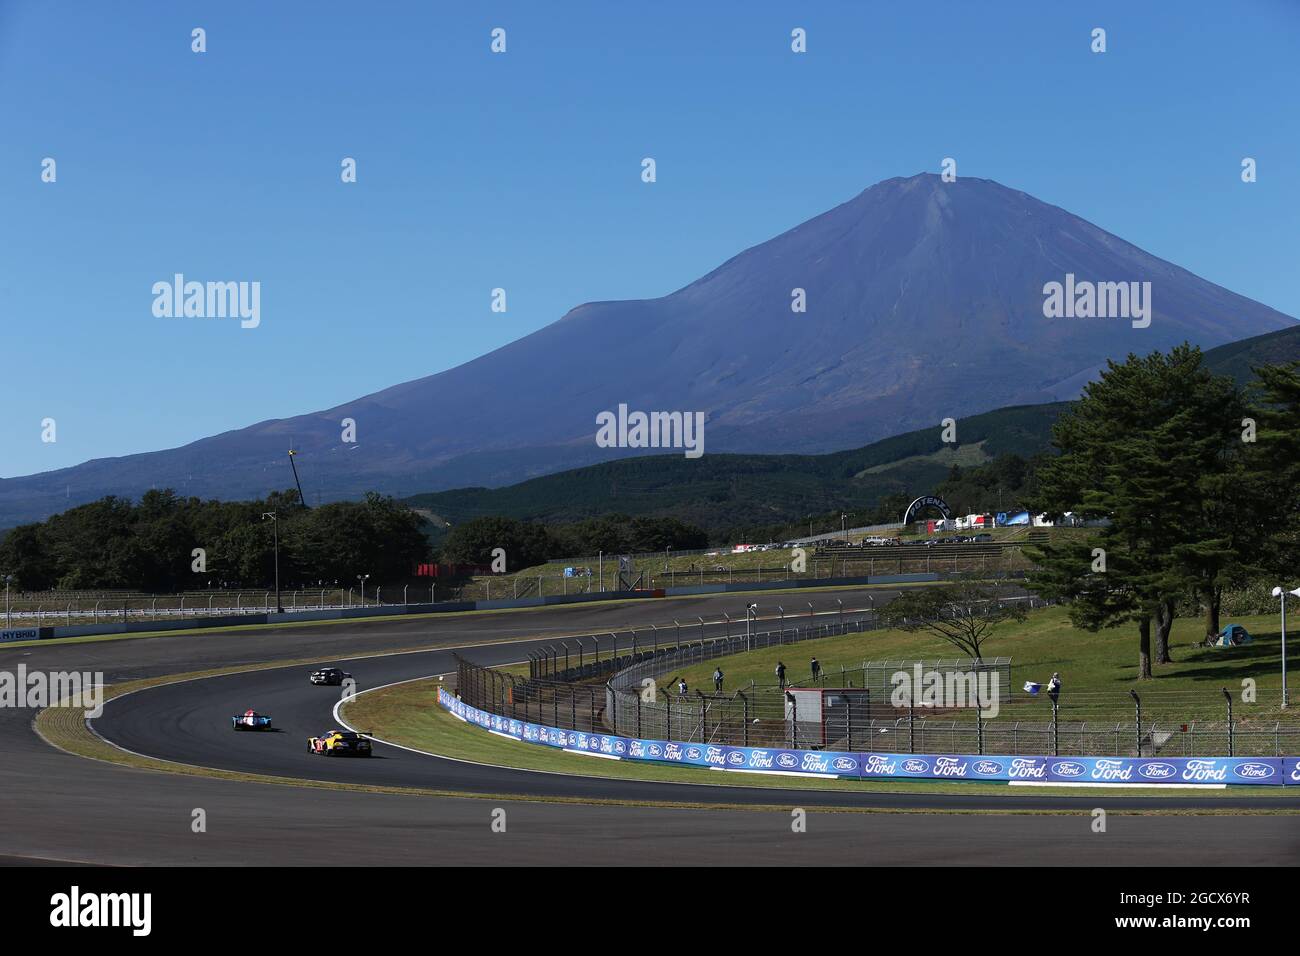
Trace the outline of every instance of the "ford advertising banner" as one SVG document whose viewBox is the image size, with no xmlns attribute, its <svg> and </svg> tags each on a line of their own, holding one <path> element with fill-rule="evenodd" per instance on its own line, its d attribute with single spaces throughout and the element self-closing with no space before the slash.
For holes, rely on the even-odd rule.
<svg viewBox="0 0 1300 956">
<path fill-rule="evenodd" d="M 639 739 L 560 729 L 491 714 L 465 704 L 444 688 L 439 688 L 439 704 L 467 722 L 525 742 L 625 759 L 647 760 L 737 771 L 782 772 L 832 777 L 939 779 L 1147 785 L 1170 784 L 1300 785 L 1300 758 L 1158 757 L 1145 758 L 1103 757 L 988 756 L 953 754 L 850 753 L 701 744 Z"/>
</svg>

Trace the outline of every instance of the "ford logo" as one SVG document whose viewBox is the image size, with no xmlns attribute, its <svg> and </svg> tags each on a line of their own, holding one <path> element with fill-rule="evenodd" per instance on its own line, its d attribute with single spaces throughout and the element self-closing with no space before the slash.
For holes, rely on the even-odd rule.
<svg viewBox="0 0 1300 956">
<path fill-rule="evenodd" d="M 1060 776 L 1071 777 L 1080 776 L 1084 774 L 1086 770 L 1085 766 L 1077 762 L 1071 761 L 1058 761 L 1052 767 L 1052 772 Z"/>
<path fill-rule="evenodd" d="M 974 766 L 974 772 L 981 775 L 1000 775 L 1003 771 L 1003 765 L 995 761 L 987 760 L 979 760 Z"/>
<path fill-rule="evenodd" d="M 656 757 L 662 755 L 662 747 L 658 744 L 651 744 L 648 749 L 650 755 Z"/>
<path fill-rule="evenodd" d="M 1234 772 L 1240 777 L 1254 779 L 1262 779 L 1273 776 L 1274 768 L 1270 765 L 1259 763 L 1246 763 L 1235 768 Z"/>
<path fill-rule="evenodd" d="M 857 765 L 855 760 L 845 757 L 839 757 L 832 762 L 832 766 L 836 771 L 845 772 L 855 770 Z"/>
<path fill-rule="evenodd" d="M 730 751 L 727 755 L 727 762 L 734 766 L 741 765 L 746 761 L 743 753 L 739 751 Z"/>
<path fill-rule="evenodd" d="M 698 760 L 701 756 L 701 752 L 699 748 L 695 747 L 691 747 L 686 750 L 686 758 L 689 760 Z"/>
<path fill-rule="evenodd" d="M 904 772 L 911 773 L 926 773 L 929 769 L 929 762 L 919 759 L 907 759 L 902 762 L 902 768 Z"/>
<path fill-rule="evenodd" d="M 1176 768 L 1172 764 L 1156 762 L 1158 763 L 1147 763 L 1139 766 L 1138 771 L 1140 775 L 1149 779 L 1166 779 L 1175 776 L 1177 772 Z"/>
<path fill-rule="evenodd" d="M 787 753 L 781 753 L 777 759 L 777 763 L 782 767 L 786 767 L 787 768 L 796 766 L 798 762 L 795 757 Z"/>
</svg>

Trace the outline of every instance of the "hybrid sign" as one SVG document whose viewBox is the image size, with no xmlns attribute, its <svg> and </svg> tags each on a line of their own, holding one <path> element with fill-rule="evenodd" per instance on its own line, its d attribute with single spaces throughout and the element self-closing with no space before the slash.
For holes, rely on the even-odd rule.
<svg viewBox="0 0 1300 956">
<path fill-rule="evenodd" d="M 494 715 L 468 705 L 443 688 L 439 688 L 439 705 L 471 724 L 526 742 L 626 759 L 655 761 L 726 770 L 859 778 L 926 779 L 983 781 L 1151 785 L 1167 784 L 1300 785 L 1300 758 L 1241 758 L 1219 757 L 1171 758 L 1004 756 L 937 754 L 851 753 L 686 743 L 639 739 L 554 728 Z"/>
</svg>

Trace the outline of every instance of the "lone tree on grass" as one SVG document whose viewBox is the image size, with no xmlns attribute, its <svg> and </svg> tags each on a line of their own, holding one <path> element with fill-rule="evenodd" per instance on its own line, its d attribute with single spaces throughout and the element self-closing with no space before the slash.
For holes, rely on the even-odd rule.
<svg viewBox="0 0 1300 956">
<path fill-rule="evenodd" d="M 1008 601 L 999 586 L 968 579 L 960 579 L 952 583 L 907 591 L 880 609 L 877 616 L 885 625 L 911 631 L 925 631 L 936 634 L 978 662 L 982 663 L 983 645 L 1001 624 L 1024 621 L 1026 612 L 1022 602 Z"/>
</svg>

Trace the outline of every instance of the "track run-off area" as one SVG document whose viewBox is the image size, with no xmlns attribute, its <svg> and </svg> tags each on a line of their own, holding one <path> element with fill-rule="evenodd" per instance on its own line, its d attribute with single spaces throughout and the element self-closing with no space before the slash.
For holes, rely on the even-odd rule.
<svg viewBox="0 0 1300 956">
<path fill-rule="evenodd" d="M 103 672 L 106 684 L 119 685 L 215 670 L 247 669 L 139 688 L 110 700 L 89 728 L 133 766 L 78 755 L 56 747 L 40 734 L 32 710 L 0 710 L 5 745 L 0 794 L 0 852 L 7 862 L 70 861 L 104 864 L 683 864 L 949 864 L 1214 865 L 1290 864 L 1300 858 L 1300 819 L 1295 798 L 1216 792 L 1050 792 L 902 783 L 869 789 L 750 786 L 703 770 L 698 784 L 536 771 L 430 755 L 377 742 L 371 759 L 325 759 L 308 753 L 307 737 L 335 727 L 339 689 L 308 684 L 310 666 L 329 663 L 353 673 L 358 692 L 455 671 L 454 652 L 487 665 L 515 663 L 556 638 L 739 615 L 753 594 L 749 593 L 390 619 L 90 641 L 48 642 L 0 648 L 0 669 Z M 891 599 L 897 587 L 799 592 L 799 605 L 811 600 L 818 615 L 856 612 Z M 250 708 L 273 716 L 275 732 L 232 734 L 229 718 Z M 187 773 L 146 769 L 132 754 L 185 766 Z M 807 810 L 806 830 L 791 829 L 794 809 Z M 492 827 L 496 809 L 505 810 L 505 832 Z M 1093 827 L 1098 808 L 1107 813 L 1105 833 Z"/>
</svg>

